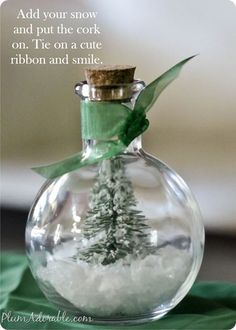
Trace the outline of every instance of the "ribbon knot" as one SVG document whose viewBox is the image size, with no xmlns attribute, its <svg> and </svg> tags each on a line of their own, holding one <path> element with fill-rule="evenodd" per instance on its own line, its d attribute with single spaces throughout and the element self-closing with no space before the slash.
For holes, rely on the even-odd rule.
<svg viewBox="0 0 236 330">
<path fill-rule="evenodd" d="M 132 111 L 129 115 L 125 124 L 122 132 L 119 137 L 120 140 L 127 146 L 137 137 L 145 131 L 146 131 L 149 126 L 149 122 L 147 118 L 145 113 L 140 113 L 136 111 Z"/>
</svg>

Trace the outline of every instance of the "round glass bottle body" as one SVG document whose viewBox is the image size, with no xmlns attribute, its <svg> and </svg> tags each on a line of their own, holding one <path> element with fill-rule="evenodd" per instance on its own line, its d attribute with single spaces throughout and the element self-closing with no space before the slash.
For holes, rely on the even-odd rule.
<svg viewBox="0 0 236 330">
<path fill-rule="evenodd" d="M 124 153 L 108 160 L 73 171 L 53 180 L 48 180 L 41 189 L 30 211 L 26 231 L 26 246 L 32 272 L 45 296 L 61 310 L 69 311 L 77 315 L 88 317 L 91 323 L 137 323 L 160 318 L 179 303 L 190 289 L 198 273 L 202 261 L 204 241 L 204 231 L 198 207 L 190 190 L 183 180 L 174 171 L 157 159 L 145 153 L 141 147 L 141 138 L 136 138 Z M 98 141 L 84 141 L 85 153 Z"/>
</svg>

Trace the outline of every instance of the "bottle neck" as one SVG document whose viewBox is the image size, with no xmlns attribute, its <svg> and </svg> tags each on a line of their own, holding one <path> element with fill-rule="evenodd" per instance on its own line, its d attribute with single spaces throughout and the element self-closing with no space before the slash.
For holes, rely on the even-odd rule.
<svg viewBox="0 0 236 330">
<path fill-rule="evenodd" d="M 75 87 L 75 91 L 81 98 L 81 127 L 83 146 L 83 151 L 86 153 L 90 153 L 91 149 L 98 147 L 99 149 L 104 148 L 104 152 L 108 152 L 108 148 L 114 144 L 114 141 L 118 141 L 118 135 L 123 124 L 124 126 L 128 111 L 124 106 L 125 105 L 131 109 L 140 92 L 145 87 L 145 82 L 138 80 L 134 80 L 132 83 L 113 86 L 101 86 L 101 87 L 89 85 L 84 81 L 78 83 Z M 125 150 L 124 153 L 137 153 L 142 147 L 141 136 L 137 136 Z"/>
<path fill-rule="evenodd" d="M 142 139 L 141 135 L 140 135 L 131 142 L 129 146 L 125 149 L 124 154 L 134 154 L 138 152 L 142 147 Z M 92 147 L 94 147 L 102 142 L 106 142 L 109 143 L 109 141 L 114 141 L 114 139 L 112 140 L 105 140 L 105 141 L 90 139 L 83 139 L 82 142 L 83 151 L 86 153 L 90 151 Z"/>
</svg>

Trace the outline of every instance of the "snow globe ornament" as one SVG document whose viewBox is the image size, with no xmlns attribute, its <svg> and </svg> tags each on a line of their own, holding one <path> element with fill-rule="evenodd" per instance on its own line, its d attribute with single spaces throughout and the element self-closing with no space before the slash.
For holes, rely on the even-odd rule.
<svg viewBox="0 0 236 330">
<path fill-rule="evenodd" d="M 181 177 L 158 159 L 146 153 L 142 148 L 140 135 L 147 129 L 149 124 L 146 115 L 164 88 L 177 77 L 182 67 L 190 58 L 188 58 L 173 67 L 146 87 L 142 81 L 133 78 L 135 68 L 131 66 L 101 66 L 89 68 L 85 71 L 86 79 L 75 86 L 76 93 L 81 97 L 81 128 L 83 143 L 83 151 L 51 165 L 35 168 L 36 171 L 48 179 L 38 194 L 29 214 L 26 231 L 26 248 L 32 273 L 46 297 L 61 310 L 70 312 L 80 316 L 89 317 L 90 322 L 105 324 L 133 324 L 158 319 L 178 304 L 190 289 L 198 273 L 202 259 L 204 242 L 204 231 L 199 210 L 191 191 Z"/>
</svg>

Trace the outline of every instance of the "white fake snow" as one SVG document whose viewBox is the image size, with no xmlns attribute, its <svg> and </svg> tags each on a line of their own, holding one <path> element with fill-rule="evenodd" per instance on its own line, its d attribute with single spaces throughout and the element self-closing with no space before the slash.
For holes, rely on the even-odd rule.
<svg viewBox="0 0 236 330">
<path fill-rule="evenodd" d="M 150 255 L 141 260 L 135 260 L 131 261 L 130 265 L 125 265 L 120 261 L 106 266 L 89 264 L 85 262 L 68 260 L 69 255 L 74 255 L 74 249 L 70 243 L 64 243 L 62 247 L 54 251 L 54 255 L 48 255 L 48 262 L 46 267 L 42 267 L 38 269 L 37 276 L 42 280 L 50 283 L 55 290 L 64 298 L 77 307 L 80 311 L 91 315 L 104 316 L 121 313 L 126 315 L 133 314 L 144 313 L 160 304 L 167 303 L 173 298 L 190 271 L 191 265 L 191 257 L 187 252 L 168 246 L 159 250 L 157 255 Z"/>
</svg>

